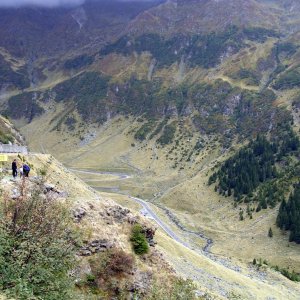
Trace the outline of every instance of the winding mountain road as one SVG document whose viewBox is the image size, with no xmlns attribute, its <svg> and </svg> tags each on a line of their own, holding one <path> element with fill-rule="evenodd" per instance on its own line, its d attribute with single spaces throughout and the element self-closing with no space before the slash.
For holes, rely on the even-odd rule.
<svg viewBox="0 0 300 300">
<path fill-rule="evenodd" d="M 151 217 L 159 226 L 162 230 L 166 232 L 172 239 L 179 243 L 188 248 L 190 248 L 190 246 L 180 238 L 179 238 L 177 234 L 168 227 L 157 215 L 152 209 L 147 202 L 141 199 L 135 197 L 129 196 L 130 200 L 131 199 L 142 206 L 147 215 Z"/>
<path fill-rule="evenodd" d="M 256 298 L 260 291 L 252 289 L 256 285 L 260 287 L 264 286 L 265 289 L 269 291 L 269 295 L 273 295 L 273 287 L 279 283 L 272 276 L 267 279 L 266 274 L 258 270 L 248 269 L 244 269 L 231 260 L 221 255 L 211 253 L 211 248 L 213 244 L 213 240 L 207 237 L 201 232 L 195 232 L 190 230 L 183 225 L 170 210 L 156 203 L 152 203 L 170 220 L 169 224 L 173 224 L 180 230 L 175 232 L 154 210 L 150 203 L 139 198 L 127 195 L 129 199 L 140 205 L 144 214 L 155 221 L 160 228 L 174 241 L 187 249 L 191 250 L 195 253 L 204 256 L 208 259 L 207 262 L 213 269 L 208 269 L 197 266 L 189 259 L 174 258 L 174 265 L 177 271 L 183 274 L 186 274 L 188 278 L 201 283 L 202 286 L 218 295 L 228 300 L 233 290 L 239 292 L 243 295 L 247 295 L 247 297 L 242 299 L 286 299 L 287 289 L 291 295 L 290 286 L 281 286 L 284 288 L 277 292 L 278 297 Z M 97 175 L 101 176 L 106 175 L 114 175 L 114 181 L 118 180 L 122 180 L 132 177 L 124 173 L 103 172 L 92 170 L 70 168 L 70 171 L 84 174 Z M 205 246 L 201 249 L 195 242 L 195 238 L 200 239 L 205 241 Z M 294 289 L 293 296 L 289 299 L 297 299 L 298 289 Z M 227 272 L 225 278 L 218 270 L 219 266 L 223 270 Z M 104 181 L 99 176 L 99 182 Z M 125 195 L 120 193 L 115 193 L 123 196 Z M 91 189 L 94 186 L 90 185 Z"/>
<path fill-rule="evenodd" d="M 168 234 L 171 238 L 185 247 L 192 250 L 196 250 L 191 245 L 186 242 L 181 238 L 157 215 L 151 207 L 148 202 L 139 198 L 128 195 L 129 199 L 133 201 L 142 206 L 143 214 L 148 217 L 154 220 L 163 231 Z M 206 243 L 202 250 L 205 253 L 209 253 L 211 247 L 213 243 L 212 239 L 206 237 L 203 233 L 191 231 L 185 228 L 167 208 L 161 207 L 157 205 L 158 208 L 169 218 L 171 222 L 175 224 L 179 230 L 183 232 L 206 241 Z M 123 173 L 107 172 L 83 169 L 70 168 L 69 170 L 78 173 L 96 175 L 112 175 L 118 178 L 116 180 L 123 180 L 131 178 L 133 176 Z M 92 188 L 97 189 L 97 187 L 91 185 Z M 94 182 L 98 181 L 95 178 L 93 181 Z M 101 181 L 101 179 L 98 180 Z"/>
</svg>

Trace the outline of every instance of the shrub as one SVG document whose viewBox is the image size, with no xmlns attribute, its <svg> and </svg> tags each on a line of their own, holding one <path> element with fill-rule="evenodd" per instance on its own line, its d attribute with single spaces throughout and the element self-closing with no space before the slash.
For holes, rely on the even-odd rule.
<svg viewBox="0 0 300 300">
<path fill-rule="evenodd" d="M 119 275 L 122 275 L 126 273 L 130 273 L 133 269 L 134 261 L 133 257 L 120 249 L 113 249 L 105 253 L 101 253 L 97 256 L 89 260 L 94 275 L 97 277 L 111 277 Z"/>
<path fill-rule="evenodd" d="M 149 249 L 149 246 L 142 228 L 141 225 L 137 224 L 133 226 L 130 240 L 132 244 L 134 252 L 138 255 L 142 255 L 148 253 Z"/>
<path fill-rule="evenodd" d="M 14 138 L 9 134 L 7 134 L 5 133 L 0 130 L 0 143 L 7 144 L 11 142 L 12 144 L 14 140 Z"/>
<path fill-rule="evenodd" d="M 155 124 L 154 122 L 150 120 L 150 121 L 142 125 L 137 131 L 134 136 L 135 139 L 140 141 L 144 141 L 147 137 L 148 135 L 152 130 Z"/>
<path fill-rule="evenodd" d="M 86 280 L 83 285 L 89 289 L 91 293 L 104 296 L 99 299 L 112 299 L 112 297 L 121 295 L 128 296 L 128 285 L 127 285 L 130 275 L 133 271 L 134 265 L 134 260 L 133 256 L 127 253 L 120 249 L 112 249 L 107 251 L 99 253 L 93 256 L 89 260 L 89 264 L 91 269 L 91 273 L 87 275 Z"/>
<path fill-rule="evenodd" d="M 266 41 L 268 37 L 279 37 L 279 34 L 275 31 L 271 29 L 261 28 L 263 27 L 248 27 L 250 28 L 245 28 L 243 31 L 243 33 L 247 39 L 251 40 L 252 41 L 256 41 L 262 43 Z"/>
<path fill-rule="evenodd" d="M 1 218 L 0 227 L 0 291 L 11 297 L 19 299 L 69 299 L 73 285 L 68 273 L 74 267 L 75 251 L 75 231 L 72 229 L 72 225 L 68 210 L 55 200 L 48 197 L 41 197 L 41 189 L 34 190 L 29 198 L 26 195 L 26 185 L 24 180 L 20 187 L 20 197 L 14 201 L 10 199 L 4 199 L 3 203 L 0 208 L 0 214 Z"/>
<path fill-rule="evenodd" d="M 48 169 L 44 168 L 39 170 L 39 174 L 42 176 L 46 176 L 47 174 L 47 170 Z"/>
<path fill-rule="evenodd" d="M 257 72 L 248 69 L 242 68 L 236 73 L 232 75 L 232 78 L 235 79 L 240 79 L 244 80 L 245 79 L 247 84 L 252 85 L 259 85 L 260 81 L 259 74 L 257 74 Z"/>
<path fill-rule="evenodd" d="M 294 269 L 291 273 L 289 270 L 282 268 L 281 268 L 277 265 L 273 266 L 268 263 L 267 260 L 263 260 L 263 263 L 261 258 L 259 259 L 259 263 L 257 263 L 257 261 L 254 257 L 253 264 L 254 265 L 255 265 L 254 260 L 259 270 L 259 268 L 264 265 L 263 264 L 270 267 L 270 268 L 275 270 L 275 271 L 279 272 L 284 276 L 290 280 L 292 281 L 299 282 L 300 282 L 300 275 L 296 273 L 295 273 Z"/>
<path fill-rule="evenodd" d="M 268 233 L 268 235 L 271 239 L 273 236 L 273 232 L 271 227 L 270 226 Z"/>
</svg>

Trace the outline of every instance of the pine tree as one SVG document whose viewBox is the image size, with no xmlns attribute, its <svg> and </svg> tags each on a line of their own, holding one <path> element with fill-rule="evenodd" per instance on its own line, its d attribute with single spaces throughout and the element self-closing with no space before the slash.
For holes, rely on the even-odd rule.
<svg viewBox="0 0 300 300">
<path fill-rule="evenodd" d="M 271 227 L 270 226 L 268 233 L 268 235 L 271 239 L 273 236 L 273 232 Z"/>
<path fill-rule="evenodd" d="M 295 187 L 294 193 L 292 194 L 291 195 L 288 202 L 282 201 L 280 206 L 279 211 L 277 218 L 276 223 L 278 227 L 284 230 L 291 230 L 289 240 L 291 242 L 293 241 L 300 244 L 300 184 L 297 184 Z"/>
<path fill-rule="evenodd" d="M 259 203 L 256 209 L 256 213 L 257 212 L 261 211 L 261 204 Z"/>
<path fill-rule="evenodd" d="M 261 202 L 261 205 L 262 209 L 267 209 L 267 202 L 265 198 L 263 198 Z"/>
<path fill-rule="evenodd" d="M 239 215 L 240 221 L 243 221 L 244 219 L 243 212 L 244 211 L 240 210 Z"/>
</svg>

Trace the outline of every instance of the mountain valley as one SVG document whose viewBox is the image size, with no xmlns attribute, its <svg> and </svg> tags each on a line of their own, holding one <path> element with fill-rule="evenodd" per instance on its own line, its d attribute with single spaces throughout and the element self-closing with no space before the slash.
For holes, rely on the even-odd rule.
<svg viewBox="0 0 300 300">
<path fill-rule="evenodd" d="M 80 184 L 79 188 L 130 209 L 136 214 L 142 213 L 150 224 L 157 227 L 157 248 L 179 275 L 194 280 L 201 295 L 207 299 L 298 299 L 300 275 L 300 200 L 298 191 L 300 174 L 300 42 L 300 6 L 296 0 L 244 0 L 94 1 L 90 0 L 77 7 L 40 8 L 36 7 L 0 8 L 0 92 L 1 114 L 10 120 L 22 135 L 15 139 L 0 123 L 0 143 L 15 142 L 28 145 L 35 164 L 51 155 L 63 164 L 61 177 L 76 191 L 75 177 Z M 286 205 L 289 201 L 297 203 L 288 212 Z M 129 247 L 123 235 L 121 245 Z"/>
</svg>

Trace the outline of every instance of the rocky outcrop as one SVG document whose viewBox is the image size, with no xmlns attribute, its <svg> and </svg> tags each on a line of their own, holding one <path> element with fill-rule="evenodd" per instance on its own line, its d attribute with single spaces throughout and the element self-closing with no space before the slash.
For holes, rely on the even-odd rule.
<svg viewBox="0 0 300 300">
<path fill-rule="evenodd" d="M 130 288 L 130 290 L 133 294 L 134 293 L 138 291 L 141 294 L 146 294 L 149 289 L 149 282 L 151 282 L 153 278 L 153 273 L 148 271 L 145 272 L 138 270 L 135 273 L 135 279 Z"/>
<path fill-rule="evenodd" d="M 133 225 L 138 223 L 142 226 L 142 230 L 150 246 L 153 247 L 157 244 L 154 240 L 155 233 L 157 228 L 152 225 L 145 220 L 138 216 L 133 214 L 129 209 L 122 207 L 118 205 L 114 205 L 110 206 L 107 206 L 99 212 L 100 217 L 105 223 L 113 228 L 115 226 L 126 226 L 130 228 Z M 112 238 L 104 238 L 100 235 L 99 237 L 90 241 L 86 241 L 83 247 L 81 247 L 78 253 L 79 256 L 90 256 L 97 253 L 106 251 L 113 248 L 119 247 Z M 87 222 L 93 222 L 96 216 L 92 211 L 89 213 L 87 208 L 81 207 L 77 207 L 72 210 L 74 221 L 77 223 L 79 223 L 86 217 Z M 93 208 L 90 209 L 94 210 Z"/>
<path fill-rule="evenodd" d="M 143 232 L 145 235 L 148 242 L 150 246 L 154 247 L 156 244 L 155 240 L 154 242 L 155 231 L 156 233 L 156 228 L 148 227 L 147 225 L 143 225 Z"/>
<path fill-rule="evenodd" d="M 47 183 L 47 182 L 43 184 L 44 194 L 52 194 L 50 195 L 62 198 L 66 198 L 68 197 L 68 193 L 64 191 L 62 191 L 56 188 L 57 187 L 53 184 Z"/>
<path fill-rule="evenodd" d="M 73 211 L 73 216 L 76 223 L 77 223 L 81 222 L 82 218 L 86 215 L 86 211 L 85 209 L 80 207 L 81 208 L 75 208 Z"/>
<path fill-rule="evenodd" d="M 115 246 L 114 243 L 111 242 L 106 239 L 99 239 L 88 242 L 82 247 L 80 249 L 78 253 L 79 256 L 90 256 L 96 253 L 103 252 L 113 248 Z"/>
<path fill-rule="evenodd" d="M 129 209 L 121 207 L 122 206 L 111 206 L 113 207 L 109 207 L 104 211 L 104 215 L 105 217 L 105 213 L 108 218 L 112 218 L 115 221 L 119 223 L 123 223 L 123 222 L 128 220 L 128 216 L 131 214 Z"/>
</svg>

